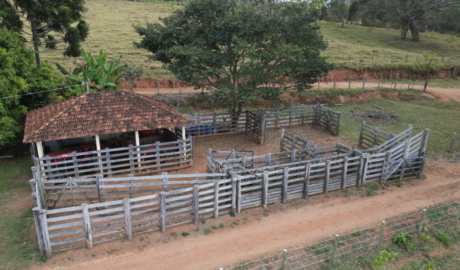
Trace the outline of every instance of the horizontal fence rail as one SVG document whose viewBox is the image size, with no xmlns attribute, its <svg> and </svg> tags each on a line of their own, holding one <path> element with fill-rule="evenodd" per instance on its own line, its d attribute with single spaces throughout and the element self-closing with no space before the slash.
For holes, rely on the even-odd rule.
<svg viewBox="0 0 460 270">
<path fill-rule="evenodd" d="M 35 159 L 35 166 L 38 171 L 38 175 L 44 180 L 52 180 L 71 177 L 76 178 L 100 175 L 109 176 L 116 174 L 152 173 L 175 170 L 193 166 L 193 138 L 189 137 L 188 139 L 169 142 L 157 142 L 152 144 L 114 148 L 112 149 L 107 148 L 102 150 L 91 151 L 53 157 L 44 157 Z"/>
</svg>

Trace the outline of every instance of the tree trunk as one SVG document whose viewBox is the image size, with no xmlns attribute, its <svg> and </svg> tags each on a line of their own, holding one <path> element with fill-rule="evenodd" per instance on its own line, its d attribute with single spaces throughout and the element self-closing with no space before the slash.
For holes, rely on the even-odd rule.
<svg viewBox="0 0 460 270">
<path fill-rule="evenodd" d="M 344 19 L 343 15 L 341 16 L 342 28 L 344 28 Z"/>
<path fill-rule="evenodd" d="M 408 28 L 404 28 L 404 26 L 401 30 L 401 39 L 406 39 L 407 35 L 409 29 Z"/>
<path fill-rule="evenodd" d="M 412 37 L 412 41 L 417 42 L 421 41 L 419 36 L 420 30 L 415 24 L 412 20 L 409 25 L 409 29 L 411 32 Z"/>
<path fill-rule="evenodd" d="M 39 40 L 35 23 L 33 15 L 29 14 L 28 17 L 32 33 L 32 40 L 34 47 L 34 51 L 36 60 L 36 64 L 39 68 L 40 66 L 41 60 L 40 62 L 39 47 Z"/>
</svg>

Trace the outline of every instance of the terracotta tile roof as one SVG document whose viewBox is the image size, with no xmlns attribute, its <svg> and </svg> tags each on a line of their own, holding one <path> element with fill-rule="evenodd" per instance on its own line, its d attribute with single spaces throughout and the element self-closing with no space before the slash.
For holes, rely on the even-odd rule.
<svg viewBox="0 0 460 270">
<path fill-rule="evenodd" d="M 137 94 L 131 91 L 116 91 L 112 92 L 100 92 L 86 93 L 73 98 L 32 111 L 27 114 L 23 142 L 25 143 L 83 137 L 86 136 L 125 132 L 140 130 L 148 130 L 158 128 L 167 128 L 184 126 L 193 124 L 191 121 L 164 104 L 148 97 Z"/>
</svg>

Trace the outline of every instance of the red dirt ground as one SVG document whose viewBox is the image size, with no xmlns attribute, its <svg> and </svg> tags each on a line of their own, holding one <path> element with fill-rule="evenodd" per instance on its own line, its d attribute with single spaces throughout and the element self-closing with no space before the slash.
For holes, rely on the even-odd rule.
<svg viewBox="0 0 460 270">
<path fill-rule="evenodd" d="M 46 263 L 34 268 L 39 269 L 195 269 L 215 269 L 234 266 L 238 262 L 257 259 L 267 254 L 278 252 L 285 248 L 292 248 L 313 243 L 321 239 L 377 224 L 382 220 L 413 211 L 432 205 L 460 199 L 460 169 L 456 164 L 440 161 L 428 160 L 424 172 L 428 179 L 405 181 L 402 187 L 392 186 L 384 191 L 379 191 L 377 195 L 369 197 L 361 195 L 361 191 L 351 190 L 347 197 L 341 191 L 330 192 L 328 196 L 320 195 L 310 197 L 308 201 L 300 200 L 283 205 L 278 203 L 269 207 L 269 216 L 265 218 L 261 207 L 243 211 L 234 218 L 227 215 L 207 220 L 205 224 L 199 224 L 199 231 L 195 230 L 195 226 L 190 224 L 168 229 L 166 233 L 154 232 L 137 236 L 131 241 L 115 241 L 97 245 L 91 250 L 83 248 L 56 254 Z M 252 143 L 243 136 L 235 135 L 195 139 L 195 166 L 189 171 L 202 170 L 206 166 L 204 159 L 207 148 L 224 149 L 255 149 L 256 153 L 275 152 L 279 149 L 278 137 L 280 130 L 270 131 L 267 144 L 262 146 Z M 300 136 L 320 145 L 330 145 L 339 142 L 352 146 L 350 142 L 343 141 L 338 137 L 329 136 L 322 131 L 307 126 L 289 129 L 294 133 L 303 133 Z M 203 235 L 203 229 L 224 224 L 224 229 L 213 230 L 209 235 Z M 190 236 L 182 237 L 181 232 L 189 232 Z"/>
</svg>

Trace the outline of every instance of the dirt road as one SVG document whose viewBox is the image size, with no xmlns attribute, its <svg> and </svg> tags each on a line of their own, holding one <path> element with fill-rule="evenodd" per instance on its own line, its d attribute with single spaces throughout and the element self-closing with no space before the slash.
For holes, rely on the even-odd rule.
<svg viewBox="0 0 460 270">
<path fill-rule="evenodd" d="M 137 237 L 131 242 L 108 243 L 95 246 L 94 250 L 80 249 L 58 254 L 40 269 L 142 269 L 201 269 L 215 269 L 234 266 L 238 262 L 257 259 L 264 255 L 280 251 L 285 248 L 292 248 L 313 243 L 323 238 L 329 238 L 334 235 L 377 224 L 381 221 L 405 213 L 419 210 L 424 207 L 444 202 L 460 199 L 460 169 L 456 165 L 430 161 L 426 165 L 426 180 L 405 181 L 402 187 L 393 186 L 373 197 L 350 196 L 345 197 L 341 191 L 330 193 L 328 199 L 324 195 L 312 196 L 308 203 L 281 205 L 271 205 L 269 217 L 263 217 L 261 208 L 243 212 L 233 219 L 227 215 L 215 220 L 207 220 L 208 224 L 213 223 L 238 221 L 239 225 L 232 228 L 226 226 L 225 229 L 214 230 L 209 235 L 193 234 L 187 237 L 174 237 L 156 232 L 141 238 Z M 185 226 L 179 230 L 193 230 L 194 226 Z"/>
<path fill-rule="evenodd" d="M 460 101 L 460 88 L 446 88 L 434 87 L 428 86 L 427 91 L 427 95 L 440 100 L 447 101 L 451 99 L 455 100 Z M 153 95 L 158 93 L 157 88 L 139 88 L 135 90 L 138 93 L 148 95 Z M 159 92 L 163 94 L 170 93 L 179 93 L 179 89 L 169 88 L 162 88 Z M 333 82 L 320 82 L 320 89 L 331 88 L 333 87 Z M 182 88 L 180 93 L 199 93 L 201 90 L 195 90 L 192 88 Z M 336 87 L 339 88 L 349 88 L 349 82 L 337 82 Z M 379 84 L 375 81 L 366 82 L 365 87 L 368 88 L 377 87 Z M 362 82 L 351 82 L 351 88 L 362 88 L 363 84 Z M 397 89 L 407 89 L 407 82 L 399 83 L 397 85 Z M 391 88 L 395 87 L 391 83 L 387 82 L 381 87 Z M 410 88 L 421 90 L 423 90 L 423 85 L 414 85 Z M 314 84 L 312 90 L 317 89 L 317 84 Z"/>
</svg>

